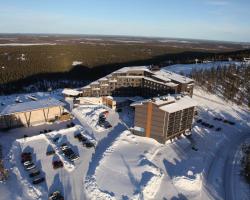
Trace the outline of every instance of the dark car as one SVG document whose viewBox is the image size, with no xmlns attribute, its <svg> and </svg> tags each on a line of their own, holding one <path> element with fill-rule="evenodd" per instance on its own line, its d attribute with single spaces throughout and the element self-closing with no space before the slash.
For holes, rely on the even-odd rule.
<svg viewBox="0 0 250 200">
<path fill-rule="evenodd" d="M 21 157 L 31 156 L 31 153 L 29 152 L 23 152 L 22 154 L 21 152 Z"/>
<path fill-rule="evenodd" d="M 21 161 L 23 163 L 28 161 L 32 161 L 32 156 L 30 155 L 25 155 L 27 156 L 22 156 Z"/>
<path fill-rule="evenodd" d="M 84 142 L 86 143 L 82 144 L 88 148 L 94 147 L 95 146 L 94 143 L 87 141 L 89 142 Z"/>
<path fill-rule="evenodd" d="M 79 159 L 79 156 L 75 154 L 72 154 L 69 158 L 72 162 Z"/>
<path fill-rule="evenodd" d="M 33 170 L 29 175 L 31 178 L 39 175 L 40 173 L 40 171 L 38 170 Z"/>
<path fill-rule="evenodd" d="M 221 131 L 222 129 L 223 128 L 219 127 L 214 130 L 218 131 Z"/>
<path fill-rule="evenodd" d="M 210 123 L 209 128 L 214 128 L 214 125 L 211 125 Z"/>
<path fill-rule="evenodd" d="M 50 195 L 49 200 L 64 200 L 64 198 L 60 193 L 59 191 L 56 191 L 54 192 Z"/>
<path fill-rule="evenodd" d="M 62 168 L 63 166 L 63 162 L 60 160 L 56 161 L 52 161 L 54 162 L 52 164 L 54 169 Z"/>
<path fill-rule="evenodd" d="M 87 138 L 81 134 L 80 134 L 78 138 L 79 142 L 83 141 L 87 141 Z"/>
<path fill-rule="evenodd" d="M 201 123 L 202 121 L 203 120 L 199 119 L 198 118 L 197 123 Z"/>
<path fill-rule="evenodd" d="M 55 143 L 61 138 L 59 137 L 55 137 L 54 139 L 53 137 L 53 142 Z"/>
<path fill-rule="evenodd" d="M 74 135 L 74 138 L 79 138 L 81 134 L 82 133 L 78 133 Z"/>
<path fill-rule="evenodd" d="M 46 152 L 46 154 L 47 156 L 55 154 L 55 150 L 53 149 L 49 150 Z"/>
<path fill-rule="evenodd" d="M 107 121 L 104 123 L 104 127 L 107 128 L 111 128 L 113 126 L 108 122 Z"/>
<path fill-rule="evenodd" d="M 21 162 L 23 163 L 28 161 L 32 161 L 32 157 L 31 153 L 22 153 L 21 156 Z"/>
<path fill-rule="evenodd" d="M 235 125 L 235 122 L 229 121 L 227 122 L 231 125 Z"/>
<path fill-rule="evenodd" d="M 43 177 L 38 177 L 40 178 L 35 178 L 32 182 L 33 184 L 37 184 L 41 183 L 45 181 L 45 178 Z"/>
</svg>

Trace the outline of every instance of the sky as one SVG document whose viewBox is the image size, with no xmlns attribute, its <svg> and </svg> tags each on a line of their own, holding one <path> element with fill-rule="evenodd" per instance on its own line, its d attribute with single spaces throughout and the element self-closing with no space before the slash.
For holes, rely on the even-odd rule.
<svg viewBox="0 0 250 200">
<path fill-rule="evenodd" d="M 74 34 L 122 35 L 156 37 L 162 37 L 185 38 L 215 40 L 243 42 L 250 42 L 250 0 L 6 0 L 0 0 L 0 33 L 51 33 Z"/>
</svg>

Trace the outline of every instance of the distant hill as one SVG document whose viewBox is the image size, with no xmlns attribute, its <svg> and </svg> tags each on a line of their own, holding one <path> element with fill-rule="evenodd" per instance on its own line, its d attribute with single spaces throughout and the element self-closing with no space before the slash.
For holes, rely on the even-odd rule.
<svg viewBox="0 0 250 200">
<path fill-rule="evenodd" d="M 74 86 L 79 85 L 83 85 L 112 71 L 124 66 L 157 64 L 164 65 L 171 63 L 185 63 L 194 62 L 194 58 L 207 59 L 228 59 L 228 57 L 239 59 L 250 55 L 248 50 L 244 50 L 247 46 L 244 44 L 224 43 L 207 41 L 193 41 L 186 40 L 138 38 L 96 37 L 85 36 L 25 35 L 0 35 L 0 85 L 1 92 L 8 92 L 17 91 L 28 85 L 45 80 L 52 82 L 68 80 L 80 81 L 78 83 L 72 82 Z M 73 86 L 70 81 L 62 86 Z M 58 84 L 53 87 L 59 87 L 63 85 Z"/>
</svg>

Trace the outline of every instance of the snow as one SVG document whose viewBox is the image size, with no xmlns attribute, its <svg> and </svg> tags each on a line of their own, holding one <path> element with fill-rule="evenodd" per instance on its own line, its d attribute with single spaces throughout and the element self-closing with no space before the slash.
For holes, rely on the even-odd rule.
<svg viewBox="0 0 250 200">
<path fill-rule="evenodd" d="M 178 97 L 180 98 L 179 100 L 175 100 L 175 102 L 171 103 L 168 104 L 160 107 L 161 110 L 166 111 L 169 113 L 171 113 L 176 112 L 181 109 L 181 110 L 185 110 L 184 109 L 197 106 L 197 102 L 193 100 L 193 99 L 188 96 L 183 96 L 185 97 Z"/>
<path fill-rule="evenodd" d="M 57 100 L 53 98 L 48 98 L 50 99 L 45 99 L 34 101 L 26 102 L 22 103 L 18 103 L 10 105 L 8 105 L 4 108 L 0 114 L 1 115 L 7 115 L 15 113 L 24 112 L 26 112 L 36 110 L 43 108 L 46 108 L 58 106 L 62 106 L 66 105 L 64 103 Z"/>
<path fill-rule="evenodd" d="M 79 96 L 77 95 L 81 94 L 81 92 L 73 89 L 69 89 L 67 88 L 63 90 L 62 93 L 62 94 L 72 96 Z"/>
<path fill-rule="evenodd" d="M 159 77 L 164 80 L 166 79 L 167 80 L 172 80 L 182 83 L 188 83 L 193 82 L 193 80 L 189 78 L 178 74 L 170 71 L 168 70 L 162 69 L 164 70 L 162 70 L 155 72 L 155 76 L 158 77 Z"/>
<path fill-rule="evenodd" d="M 7 43 L 3 44 L 0 44 L 0 48 L 2 46 L 34 46 L 49 45 L 56 45 L 56 43 Z"/>
<path fill-rule="evenodd" d="M 83 63 L 80 61 L 73 61 L 72 64 L 72 66 L 81 65 Z"/>
<path fill-rule="evenodd" d="M 165 70 L 173 72 L 178 74 L 182 73 L 186 75 L 190 75 L 192 71 L 192 70 L 197 69 L 195 70 L 205 69 L 209 69 L 213 67 L 215 68 L 219 66 L 228 66 L 234 64 L 236 64 L 238 66 L 242 64 L 242 62 L 232 61 L 217 61 L 215 62 L 202 63 L 192 64 L 179 64 L 167 66 L 162 69 L 163 70 Z"/>
<path fill-rule="evenodd" d="M 39 126 L 28 128 L 13 129 L 6 133 L 0 131 L 0 140 L 3 147 L 4 162 L 5 166 L 10 172 L 10 177 L 6 183 L 0 185 L 0 200 L 11 199 L 15 200 L 26 199 L 48 199 L 48 194 L 56 190 L 60 190 L 66 199 L 82 200 L 89 199 L 195 199 L 247 199 L 250 193 L 245 183 L 237 173 L 240 169 L 239 162 L 240 157 L 238 149 L 243 142 L 249 142 L 250 118 L 250 112 L 248 108 L 238 106 L 230 102 L 226 102 L 218 96 L 206 93 L 199 88 L 195 88 L 193 98 L 198 104 L 198 115 L 195 120 L 201 119 L 205 122 L 213 124 L 214 128 L 207 128 L 196 122 L 193 123 L 192 135 L 188 137 L 182 136 L 178 139 L 161 144 L 152 139 L 133 135 L 128 129 L 133 126 L 133 112 L 131 108 L 125 107 L 120 114 L 101 105 L 81 105 L 73 109 L 75 127 L 65 129 L 67 122 L 56 124 Z M 36 186 L 31 185 L 31 180 L 23 169 L 19 159 L 21 151 L 28 148 L 34 152 L 34 159 L 37 165 L 44 173 L 46 181 Z M 81 158 L 72 164 L 60 152 L 59 147 L 64 142 L 68 142 Z M 46 151 L 49 145 L 55 148 L 56 154 L 64 163 L 66 167 L 54 170 L 51 165 L 54 156 L 46 156 Z M 95 148 L 88 149 L 76 140 L 73 135 L 80 132 L 96 144 Z M 108 109 L 109 113 L 107 120 L 111 123 L 112 128 L 106 129 L 97 125 L 99 114 Z M 7 105 L 14 102 L 18 95 L 0 96 L 0 101 Z M 223 122 L 214 120 L 213 117 L 220 117 L 235 122 L 235 126 Z M 36 98 L 40 99 L 49 97 L 50 93 L 35 93 Z M 43 129 L 52 129 L 51 133 L 37 135 Z M 59 143 L 55 143 L 51 139 L 59 135 L 61 139 Z M 19 94 L 20 99 L 27 102 L 26 95 Z M 57 93 L 50 95 L 58 99 L 63 98 Z M 24 133 L 30 137 L 23 139 Z M 219 127 L 223 129 L 220 131 L 214 131 Z"/>
</svg>

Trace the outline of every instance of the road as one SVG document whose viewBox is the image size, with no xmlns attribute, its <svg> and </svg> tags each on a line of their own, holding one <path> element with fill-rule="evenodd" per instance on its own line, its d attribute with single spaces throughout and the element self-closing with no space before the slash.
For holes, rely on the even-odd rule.
<svg viewBox="0 0 250 200">
<path fill-rule="evenodd" d="M 203 186 L 201 194 L 201 199 L 210 199 L 233 200 L 240 200 L 240 196 L 236 191 L 237 189 L 239 168 L 238 163 L 239 165 L 239 154 L 238 152 L 241 145 L 248 138 L 250 138 L 250 134 L 239 134 L 233 139 L 235 140 L 230 139 L 226 139 L 226 141 L 221 144 L 216 154 L 212 154 L 212 159 L 210 163 L 204 173 L 203 180 Z"/>
</svg>

